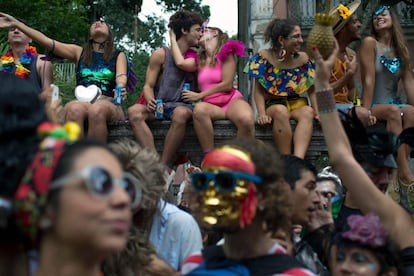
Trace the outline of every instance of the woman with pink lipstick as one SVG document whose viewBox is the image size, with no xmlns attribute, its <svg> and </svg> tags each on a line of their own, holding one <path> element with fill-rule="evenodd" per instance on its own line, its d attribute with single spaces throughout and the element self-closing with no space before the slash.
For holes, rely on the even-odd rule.
<svg viewBox="0 0 414 276">
<path fill-rule="evenodd" d="M 123 110 L 119 102 L 114 102 L 114 95 L 115 91 L 122 93 L 122 97 L 126 98 L 126 85 L 129 91 L 133 91 L 134 87 L 134 78 L 132 77 L 128 80 L 128 61 L 125 53 L 115 49 L 113 35 L 109 25 L 101 18 L 92 23 L 89 30 L 89 37 L 84 47 L 73 44 L 62 43 L 51 38 L 19 21 L 15 18 L 5 13 L 0 13 L 0 28 L 17 28 L 26 35 L 45 48 L 51 53 L 60 57 L 70 60 L 76 64 L 76 84 L 75 95 L 77 100 L 72 101 L 65 105 L 66 115 L 65 121 L 76 121 L 81 127 L 82 133 L 84 133 L 84 126 L 87 125 L 87 136 L 91 138 L 106 142 L 107 138 L 107 122 L 121 120 L 125 118 Z"/>
<path fill-rule="evenodd" d="M 299 24 L 289 19 L 274 19 L 268 25 L 264 35 L 265 42 L 270 42 L 271 48 L 262 50 L 252 57 L 245 69 L 249 76 L 254 77 L 254 85 L 253 96 L 258 114 L 257 121 L 258 125 L 267 125 L 272 124 L 274 141 L 281 154 L 292 154 L 292 137 L 294 146 L 293 154 L 301 158 L 305 157 L 312 135 L 313 119 L 318 117 L 316 112 L 313 91 L 314 64 L 305 52 L 300 51 L 301 47 L 304 42 Z M 293 119 L 298 122 L 293 135 L 289 119 Z M 301 96 L 307 91 L 313 107 L 308 105 L 308 97 Z"/>
<path fill-rule="evenodd" d="M 362 105 L 370 110 L 377 119 L 386 122 L 387 130 L 398 135 L 405 129 L 414 126 L 414 79 L 412 73 L 412 69 L 409 52 L 405 38 L 397 17 L 393 10 L 388 6 L 381 6 L 373 11 L 371 25 L 371 35 L 365 38 L 362 42 L 360 51 L 361 68 L 363 87 Z M 394 199 L 414 211 L 414 176 L 410 170 L 408 163 L 408 158 L 411 150 L 407 145 L 403 145 L 398 150 L 397 160 L 398 170 L 397 175 L 389 187 L 389 192 L 393 195 Z M 406 94 L 407 103 L 403 103 L 400 98 L 398 87 L 400 79 Z"/>
<path fill-rule="evenodd" d="M 29 252 L 33 252 L 30 263 L 30 275 L 48 276 L 59 275 L 73 275 L 96 276 L 100 275 L 100 265 L 105 258 L 123 249 L 126 243 L 131 223 L 131 202 L 136 203 L 136 196 L 140 194 L 136 178 L 129 174 L 123 172 L 121 165 L 116 157 L 105 145 L 91 140 L 82 140 L 72 143 L 60 138 L 54 138 L 50 136 L 52 132 L 46 131 L 41 134 L 48 136 L 42 141 L 36 154 L 26 171 L 15 193 L 14 206 L 16 221 Z M 42 124 L 41 129 L 47 129 Z"/>
</svg>

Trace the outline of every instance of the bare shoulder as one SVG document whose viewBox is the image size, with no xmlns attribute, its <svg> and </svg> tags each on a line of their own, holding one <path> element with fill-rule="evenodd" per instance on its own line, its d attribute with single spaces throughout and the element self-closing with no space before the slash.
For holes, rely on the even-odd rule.
<svg viewBox="0 0 414 276">
<path fill-rule="evenodd" d="M 259 55 L 260 55 L 265 58 L 269 60 L 271 57 L 271 51 L 273 50 L 269 49 L 263 49 L 259 51 Z"/>
<path fill-rule="evenodd" d="M 376 44 L 376 40 L 375 38 L 371 36 L 368 36 L 364 38 L 361 43 L 361 47 L 367 47 L 374 48 Z"/>
<path fill-rule="evenodd" d="M 152 54 L 150 58 L 150 63 L 153 65 L 160 65 L 164 63 L 165 57 L 165 49 L 163 48 L 157 48 Z"/>
</svg>

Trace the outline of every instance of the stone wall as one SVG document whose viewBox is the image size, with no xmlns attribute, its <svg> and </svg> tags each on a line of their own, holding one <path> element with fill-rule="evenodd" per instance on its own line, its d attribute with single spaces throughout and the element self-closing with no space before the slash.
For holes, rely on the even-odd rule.
<svg viewBox="0 0 414 276">
<path fill-rule="evenodd" d="M 306 158 L 315 164 L 319 168 L 327 164 L 327 151 L 322 131 L 319 123 L 315 123 L 311 143 L 308 150 Z M 193 164 L 200 165 L 203 154 L 193 127 L 191 123 L 187 126 L 186 136 L 178 151 L 177 155 L 186 154 Z M 236 137 L 237 129 L 229 120 L 221 120 L 214 123 L 215 137 L 215 144 L 220 145 Z M 164 139 L 168 130 L 170 123 L 169 121 L 152 121 L 149 125 L 152 130 L 157 150 L 159 153 L 162 151 Z M 109 127 L 109 134 L 108 141 L 112 141 L 118 138 L 125 137 L 134 138 L 131 128 L 128 121 L 112 123 Z M 256 138 L 272 145 L 274 145 L 271 126 L 263 127 L 256 124 Z M 292 128 L 295 129 L 295 121 L 291 121 Z"/>
</svg>

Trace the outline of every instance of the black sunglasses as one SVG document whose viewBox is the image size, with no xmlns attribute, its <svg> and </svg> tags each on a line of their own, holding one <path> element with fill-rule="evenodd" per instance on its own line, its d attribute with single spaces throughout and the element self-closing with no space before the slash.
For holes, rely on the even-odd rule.
<svg viewBox="0 0 414 276">
<path fill-rule="evenodd" d="M 91 194 L 98 197 L 104 198 L 110 196 L 114 189 L 115 185 L 118 185 L 127 192 L 131 199 L 131 206 L 133 209 L 139 206 L 141 202 L 142 196 L 142 186 L 139 180 L 130 173 L 125 173 L 121 178 L 115 178 L 111 176 L 109 172 L 105 169 L 101 167 L 95 166 L 90 166 L 78 172 L 75 172 L 71 174 L 64 176 L 53 181 L 51 185 L 51 189 L 55 189 L 60 187 L 64 185 L 69 180 L 76 178 L 82 178 L 86 186 Z"/>
<path fill-rule="evenodd" d="M 258 176 L 251 174 L 241 172 L 227 171 L 221 171 L 217 173 L 207 172 L 195 172 L 191 174 L 192 183 L 193 187 L 196 192 L 200 192 L 205 191 L 208 187 L 210 182 L 214 180 L 214 187 L 220 192 L 232 192 L 237 185 L 237 181 L 241 179 L 251 181 L 258 184 L 262 182 L 262 178 Z"/>
</svg>

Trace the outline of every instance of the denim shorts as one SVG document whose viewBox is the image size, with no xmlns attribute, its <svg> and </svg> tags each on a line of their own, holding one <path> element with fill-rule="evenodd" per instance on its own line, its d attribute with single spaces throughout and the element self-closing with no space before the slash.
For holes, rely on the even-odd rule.
<svg viewBox="0 0 414 276">
<path fill-rule="evenodd" d="M 174 111 L 178 106 L 170 107 L 165 107 L 164 105 L 164 109 L 163 118 L 165 120 L 171 120 L 172 115 Z M 185 105 L 181 105 L 179 106 L 183 106 L 188 108 L 192 110 L 193 110 L 194 106 L 191 104 L 186 104 Z"/>
</svg>

